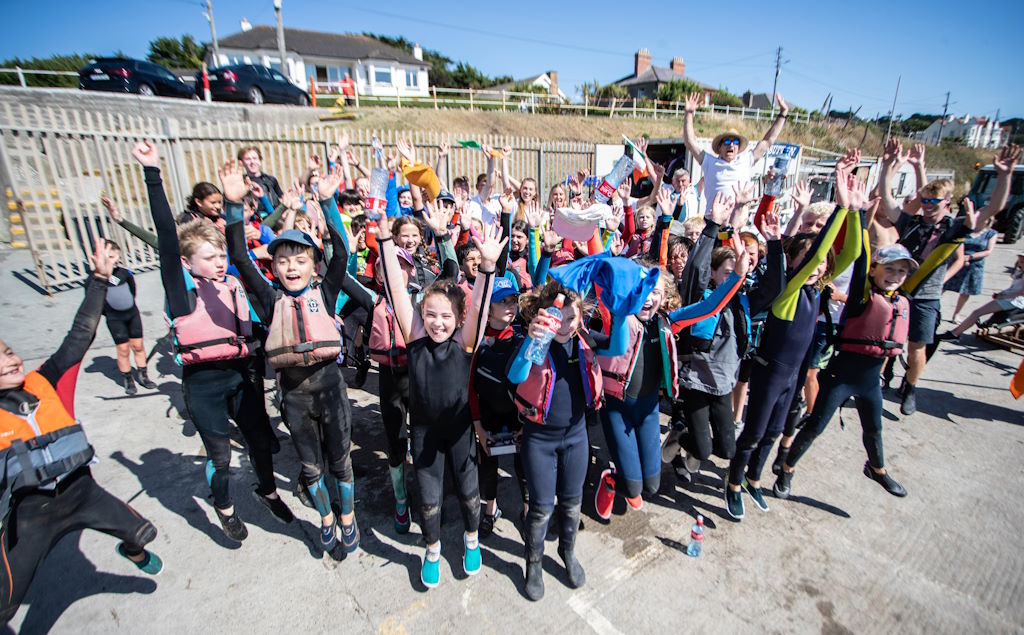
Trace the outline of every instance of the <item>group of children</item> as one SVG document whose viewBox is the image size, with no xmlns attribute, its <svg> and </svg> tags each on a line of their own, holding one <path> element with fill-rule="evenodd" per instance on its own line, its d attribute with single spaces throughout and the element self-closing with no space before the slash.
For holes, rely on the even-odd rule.
<svg viewBox="0 0 1024 635">
<path fill-rule="evenodd" d="M 242 434 L 258 484 L 252 495 L 284 524 L 295 518 L 277 491 L 273 467 L 277 442 L 263 395 L 268 366 L 275 377 L 280 412 L 302 466 L 295 493 L 320 516 L 322 549 L 353 552 L 359 545 L 351 455 L 352 419 L 343 366 L 355 368 L 350 382 L 361 387 L 373 360 L 377 366 L 380 406 L 395 505 L 394 531 L 407 533 L 415 516 L 425 539 L 420 581 L 428 588 L 439 585 L 444 472 L 451 469 L 463 521 L 463 568 L 469 576 L 481 571 L 480 541 L 491 534 L 501 513 L 497 503 L 499 457 L 510 453 L 521 496 L 527 597 L 543 598 L 543 540 L 553 520 L 559 537 L 558 551 L 571 587 L 586 583 L 575 548 L 592 450 L 591 424 L 600 424 L 611 461 L 593 489 L 596 515 L 608 521 L 618 495 L 635 511 L 659 491 L 663 460 L 685 484 L 713 454 L 730 462 L 722 491 L 730 517 L 743 519 L 745 497 L 767 512 L 760 476 L 780 435 L 774 495 L 789 497 L 796 465 L 845 400 L 854 396 L 868 458 L 863 473 L 896 497 L 907 493 L 885 470 L 881 437 L 882 377 L 891 360 L 924 339 L 924 325 L 915 326 L 915 291 L 928 286 L 963 237 L 993 214 L 964 204 L 964 217 L 939 225 L 935 216 L 948 213 L 952 187 L 930 184 L 902 212 L 889 198 L 886 178 L 904 156 L 897 144 L 887 150 L 881 185 L 872 193 L 853 176 L 856 150 L 836 162 L 836 204 L 812 203 L 799 187 L 794 194 L 797 210 L 785 230 L 773 208 L 750 219 L 752 167 L 781 131 L 788 109 L 780 97 L 780 116 L 754 148 L 735 130 L 718 135 L 706 151 L 693 138 L 694 97 L 686 102 L 686 144 L 703 168 L 703 190 L 695 192 L 686 169 L 667 170 L 644 156 L 645 142 L 631 143 L 636 179 L 585 189 L 586 171 L 552 187 L 542 209 L 535 181 L 510 177 L 511 149 L 484 148 L 489 166 L 471 195 L 468 178 L 454 178 L 452 191 L 443 190 L 445 145 L 432 168 L 404 141 L 379 163 L 390 181 L 385 201 L 370 197 L 369 171 L 357 164 L 344 136 L 326 162 L 312 157 L 308 171 L 285 190 L 263 170 L 258 148 L 245 148 L 219 170 L 219 185 L 198 183 L 184 213 L 174 218 L 162 186 L 157 146 L 141 141 L 131 152 L 143 168 L 156 235 L 123 219 L 109 199 L 103 202 L 121 227 L 157 248 L 175 359 L 181 366 L 185 405 L 206 449 L 205 478 L 226 537 L 239 543 L 248 535 L 229 488 L 231 420 Z M 131 273 L 103 263 L 89 289 L 105 281 L 104 307 L 127 391 L 134 392 L 129 352 L 136 351 L 135 380 L 150 389 Z M 153 570 L 158 559 L 141 548 L 156 533 L 148 530 L 126 542 L 125 556 Z M 0 397 L 33 390 L 19 366 L 0 375 Z M 1020 154 L 1013 147 L 1000 156 L 1000 185 Z M 672 412 L 669 434 L 662 440 L 660 417 L 663 405 Z M 406 480 L 410 459 L 417 490 L 411 497 Z M 893 225 L 899 242 L 879 240 Z M 917 379 L 908 372 L 903 402 Z M 0 365 L 15 357 L 4 345 Z M 104 244 L 116 262 L 116 245 Z"/>
</svg>

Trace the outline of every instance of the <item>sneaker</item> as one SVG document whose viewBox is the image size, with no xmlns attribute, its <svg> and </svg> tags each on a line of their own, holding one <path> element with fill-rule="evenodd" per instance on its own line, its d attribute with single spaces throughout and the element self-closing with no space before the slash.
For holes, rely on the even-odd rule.
<svg viewBox="0 0 1024 635">
<path fill-rule="evenodd" d="M 737 520 L 742 520 L 745 514 L 744 503 L 742 497 L 742 491 L 735 491 L 731 490 L 726 481 L 725 491 L 724 495 L 728 514 L 733 518 Z"/>
<path fill-rule="evenodd" d="M 360 539 L 358 527 L 354 517 L 353 522 L 348 525 L 341 523 L 341 537 L 342 545 L 346 553 L 352 553 L 358 548 Z"/>
<path fill-rule="evenodd" d="M 908 416 L 916 413 L 916 401 L 915 386 L 911 384 L 905 384 L 902 394 L 903 394 L 900 410 L 901 413 Z"/>
<path fill-rule="evenodd" d="M 141 571 L 150 575 L 157 575 L 162 571 L 163 565 L 162 560 L 157 556 L 148 550 L 144 550 L 145 558 L 141 561 L 136 561 L 130 558 L 125 548 L 125 543 L 122 542 L 117 545 L 116 549 L 118 554 L 125 558 Z"/>
<path fill-rule="evenodd" d="M 137 389 L 132 375 L 129 371 L 128 373 L 122 373 L 122 378 L 121 382 L 124 388 L 125 394 L 130 396 L 137 394 Z"/>
<path fill-rule="evenodd" d="M 942 341 L 955 341 L 959 340 L 960 336 L 956 335 L 951 331 L 947 331 L 937 335 L 935 339 Z"/>
<path fill-rule="evenodd" d="M 272 514 L 275 519 L 284 524 L 288 524 L 294 521 L 294 516 L 288 507 L 279 496 L 273 499 L 268 498 L 253 490 L 253 497 L 265 506 Z"/>
<path fill-rule="evenodd" d="M 320 540 L 324 552 L 329 552 L 337 545 L 337 516 L 334 520 L 330 525 L 321 525 Z"/>
<path fill-rule="evenodd" d="M 636 511 L 642 510 L 644 503 L 643 499 L 641 495 L 637 495 L 636 497 L 627 497 L 626 501 L 629 507 Z"/>
<path fill-rule="evenodd" d="M 464 541 L 465 549 L 463 561 L 464 570 L 467 575 L 475 575 L 479 573 L 481 569 L 481 551 L 478 540 L 475 546 L 471 548 L 468 545 L 468 541 L 464 534 Z"/>
<path fill-rule="evenodd" d="M 782 474 L 782 467 L 788 455 L 790 448 L 779 445 L 776 457 L 772 465 L 772 473 L 778 476 L 778 475 Z"/>
<path fill-rule="evenodd" d="M 786 500 L 790 495 L 793 472 L 789 472 L 781 471 L 773 487 L 773 493 L 776 498 Z"/>
<path fill-rule="evenodd" d="M 144 388 L 152 390 L 157 388 L 157 386 L 148 376 L 147 369 L 143 368 L 136 369 L 136 382 Z"/>
<path fill-rule="evenodd" d="M 744 488 L 750 496 L 754 502 L 756 507 L 758 507 L 761 511 L 766 512 L 770 510 L 763 496 L 762 489 L 751 485 L 745 479 L 744 484 Z"/>
<path fill-rule="evenodd" d="M 686 460 L 680 455 L 678 455 L 672 459 L 671 464 L 677 478 L 686 483 L 692 483 L 692 474 L 688 469 L 686 465 Z"/>
<path fill-rule="evenodd" d="M 479 535 L 481 539 L 489 536 L 493 534 L 495 522 L 501 517 L 501 512 L 500 508 L 496 508 L 494 514 L 492 515 L 484 513 L 481 517 L 479 529 Z"/>
<path fill-rule="evenodd" d="M 366 381 L 371 364 L 370 360 L 367 356 L 357 361 L 355 374 L 353 380 L 353 386 L 357 388 L 362 388 Z"/>
<path fill-rule="evenodd" d="M 237 542 L 242 542 L 247 538 L 248 534 L 247 528 L 235 512 L 230 515 L 225 515 L 217 508 L 216 513 L 224 531 L 227 537 Z"/>
<path fill-rule="evenodd" d="M 609 520 L 611 516 L 615 495 L 615 483 L 612 469 L 605 469 L 602 473 L 595 494 L 595 507 L 597 515 L 604 520 Z"/>
<path fill-rule="evenodd" d="M 701 459 L 694 456 L 686 455 L 684 457 L 684 465 L 688 472 L 692 474 L 697 474 L 699 471 L 702 463 Z"/>
<path fill-rule="evenodd" d="M 871 467 L 869 463 L 865 463 L 864 470 L 864 474 L 881 485 L 886 491 L 895 496 L 900 497 L 904 497 L 908 494 L 904 487 L 889 476 L 888 473 L 880 474 L 876 473 Z"/>
<path fill-rule="evenodd" d="M 437 587 L 439 583 L 440 567 L 440 553 L 437 560 L 430 560 L 427 553 L 425 553 L 421 568 L 421 582 L 429 589 Z"/>
<path fill-rule="evenodd" d="M 661 454 L 662 462 L 671 463 L 675 457 L 679 455 L 681 447 L 680 442 L 681 432 L 676 430 L 674 425 L 669 431 L 661 447 Z"/>
<path fill-rule="evenodd" d="M 401 513 L 396 503 L 396 506 L 394 520 L 395 529 L 398 534 L 406 534 L 410 529 L 411 522 L 408 504 L 404 505 Z"/>
</svg>

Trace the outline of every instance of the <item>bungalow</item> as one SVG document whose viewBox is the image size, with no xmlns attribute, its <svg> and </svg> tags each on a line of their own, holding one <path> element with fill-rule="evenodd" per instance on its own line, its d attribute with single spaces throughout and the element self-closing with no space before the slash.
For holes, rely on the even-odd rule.
<svg viewBox="0 0 1024 635">
<path fill-rule="evenodd" d="M 560 89 L 558 83 L 558 75 L 557 71 L 548 71 L 541 74 L 493 86 L 487 89 L 493 91 L 511 91 L 533 88 L 541 89 L 551 97 L 561 103 L 568 102 L 567 96 Z"/>
<path fill-rule="evenodd" d="M 256 64 L 280 70 L 295 84 L 308 90 L 310 77 L 315 77 L 317 84 L 340 92 L 340 83 L 348 77 L 354 80 L 359 95 L 384 96 L 427 96 L 429 92 L 428 64 L 423 61 L 421 49 L 417 45 L 411 54 L 362 35 L 328 33 L 290 28 L 284 28 L 286 60 L 282 69 L 278 46 L 276 27 L 265 25 L 250 26 L 243 20 L 242 31 L 219 40 L 219 56 L 216 60 L 208 48 L 207 62 L 211 67 L 235 64 Z"/>
<path fill-rule="evenodd" d="M 638 99 L 647 98 L 655 98 L 661 86 L 675 80 L 687 79 L 698 84 L 704 90 L 704 103 L 707 104 L 716 89 L 685 76 L 685 63 L 682 57 L 673 57 L 668 68 L 651 65 L 651 55 L 647 48 L 640 48 L 634 57 L 634 73 L 618 80 L 614 83 L 627 89 L 630 97 Z"/>
</svg>

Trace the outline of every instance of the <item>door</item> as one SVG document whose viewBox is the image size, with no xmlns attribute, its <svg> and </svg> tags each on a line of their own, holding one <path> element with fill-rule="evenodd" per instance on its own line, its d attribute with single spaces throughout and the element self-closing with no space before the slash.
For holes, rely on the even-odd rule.
<svg viewBox="0 0 1024 635">
<path fill-rule="evenodd" d="M 268 69 L 278 97 L 277 101 L 281 103 L 290 103 L 297 100 L 295 88 L 289 80 L 281 73 L 274 69 Z"/>
</svg>

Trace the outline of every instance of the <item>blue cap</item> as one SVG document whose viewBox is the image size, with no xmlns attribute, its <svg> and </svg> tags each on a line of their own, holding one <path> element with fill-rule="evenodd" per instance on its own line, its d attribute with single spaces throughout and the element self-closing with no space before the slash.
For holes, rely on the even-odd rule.
<svg viewBox="0 0 1024 635">
<path fill-rule="evenodd" d="M 397 188 L 397 193 L 399 194 L 403 192 L 410 191 L 410 186 L 408 185 L 402 185 Z"/>
<path fill-rule="evenodd" d="M 511 296 L 519 294 L 519 290 L 514 281 L 506 277 L 497 277 L 494 282 L 490 302 L 495 303 L 500 302 Z"/>
<path fill-rule="evenodd" d="M 439 193 L 436 200 L 439 201 L 446 200 L 455 203 L 455 199 L 453 195 L 448 191 L 442 189 Z"/>
<path fill-rule="evenodd" d="M 267 247 L 269 253 L 273 255 L 275 251 L 281 244 L 288 243 L 299 244 L 297 245 L 312 247 L 316 255 L 322 259 L 323 255 L 319 247 L 310 235 L 304 232 L 294 229 L 282 231 Z"/>
</svg>

